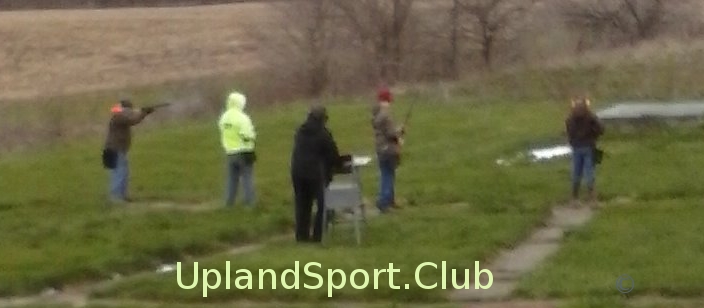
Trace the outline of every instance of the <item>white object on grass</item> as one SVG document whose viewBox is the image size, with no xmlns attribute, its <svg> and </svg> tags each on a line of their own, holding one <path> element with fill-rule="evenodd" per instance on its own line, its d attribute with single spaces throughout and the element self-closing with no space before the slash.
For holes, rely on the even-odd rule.
<svg viewBox="0 0 704 308">
<path fill-rule="evenodd" d="M 364 166 L 369 164 L 372 160 L 372 158 L 368 156 L 354 156 L 353 159 L 353 166 Z"/>
<path fill-rule="evenodd" d="M 171 272 L 175 270 L 175 266 L 173 265 L 163 265 L 159 267 L 156 272 L 159 273 L 166 273 Z"/>
<path fill-rule="evenodd" d="M 546 148 L 534 149 L 530 151 L 530 155 L 531 155 L 534 161 L 547 160 L 555 158 L 567 156 L 571 154 L 572 150 L 570 146 L 564 145 L 556 146 Z"/>
<path fill-rule="evenodd" d="M 504 159 L 497 159 L 496 162 L 497 165 L 504 166 L 510 166 L 511 164 L 510 162 Z"/>
</svg>

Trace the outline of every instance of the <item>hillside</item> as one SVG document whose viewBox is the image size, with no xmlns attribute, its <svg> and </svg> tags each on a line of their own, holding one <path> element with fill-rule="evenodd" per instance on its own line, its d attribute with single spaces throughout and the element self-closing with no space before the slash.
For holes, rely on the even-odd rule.
<svg viewBox="0 0 704 308">
<path fill-rule="evenodd" d="M 267 17 L 266 4 L 246 4 L 224 5 L 183 8 L 150 8 L 99 10 L 77 10 L 0 12 L 0 32 L 4 39 L 0 41 L 0 70 L 4 71 L 0 79 L 0 99 L 26 99 L 38 96 L 53 96 L 158 83 L 170 80 L 190 79 L 204 76 L 245 71 L 258 67 L 257 48 L 247 40 L 246 32 L 258 19 Z"/>
<path fill-rule="evenodd" d="M 5 10 L 51 9 L 81 9 L 129 7 L 160 7 L 179 6 L 202 5 L 242 2 L 259 2 L 267 0 L 141 0 L 137 1 L 133 0 L 41 0 L 26 0 L 22 1 L 4 0 L 0 0 L 0 9 Z"/>
</svg>

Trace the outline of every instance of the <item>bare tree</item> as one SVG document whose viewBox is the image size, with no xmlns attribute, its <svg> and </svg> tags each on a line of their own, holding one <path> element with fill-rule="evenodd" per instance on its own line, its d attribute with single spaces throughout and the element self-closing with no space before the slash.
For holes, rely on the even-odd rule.
<svg viewBox="0 0 704 308">
<path fill-rule="evenodd" d="M 461 3 L 462 12 L 469 18 L 470 24 L 469 30 L 471 39 L 476 42 L 481 46 L 481 55 L 484 63 L 487 68 L 491 68 L 496 45 L 500 40 L 505 39 L 508 32 L 515 22 L 526 16 L 530 9 L 538 0 L 466 0 Z"/>
<path fill-rule="evenodd" d="M 335 49 L 338 39 L 333 0 L 308 0 L 271 4 L 281 16 L 272 19 L 275 24 L 269 27 L 259 26 L 250 30 L 249 33 L 264 47 L 262 52 L 267 54 L 265 58 L 269 65 L 280 74 L 287 68 L 293 76 L 293 80 L 304 80 L 307 95 L 318 96 L 323 92 L 330 82 L 330 65 L 332 54 Z"/>
<path fill-rule="evenodd" d="M 405 28 L 412 14 L 414 0 L 335 0 L 336 5 L 340 9 L 355 32 L 363 48 L 371 52 L 379 69 L 376 73 L 378 78 L 384 79 L 392 83 L 400 78 L 400 67 L 403 61 Z"/>
<path fill-rule="evenodd" d="M 605 35 L 612 45 L 616 45 L 622 42 L 633 44 L 640 41 L 654 38 L 664 27 L 667 23 L 668 15 L 675 6 L 681 5 L 689 1 L 639 0 L 562 0 L 557 2 L 560 6 L 567 23 L 577 29 L 589 31 L 591 33 L 582 33 L 583 37 L 588 34 L 594 36 L 598 34 Z"/>
<path fill-rule="evenodd" d="M 664 1 L 662 0 L 639 1 L 631 0 L 623 0 L 622 7 L 632 21 L 635 34 L 640 39 L 650 39 L 655 35 L 659 27 L 663 23 L 665 15 Z"/>
<path fill-rule="evenodd" d="M 448 57 L 448 61 L 449 75 L 453 78 L 457 78 L 459 74 L 458 71 L 458 62 L 460 47 L 460 20 L 461 0 L 453 0 L 451 9 L 450 10 L 450 49 Z"/>
</svg>

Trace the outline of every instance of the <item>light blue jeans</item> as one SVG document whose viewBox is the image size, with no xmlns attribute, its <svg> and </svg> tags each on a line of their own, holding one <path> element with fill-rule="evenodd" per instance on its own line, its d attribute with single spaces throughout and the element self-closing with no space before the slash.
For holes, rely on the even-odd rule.
<svg viewBox="0 0 704 308">
<path fill-rule="evenodd" d="M 129 162 L 127 157 L 127 153 L 123 152 L 118 152 L 117 155 L 116 167 L 110 171 L 110 198 L 118 200 L 125 200 L 127 197 L 127 193 L 129 177 Z"/>
<path fill-rule="evenodd" d="M 573 154 L 572 181 L 573 187 L 580 187 L 583 177 L 585 181 L 588 189 L 593 189 L 595 184 L 594 148 L 589 146 L 585 147 L 579 147 L 573 148 Z"/>
<path fill-rule="evenodd" d="M 241 178 L 244 191 L 243 201 L 246 206 L 254 206 L 255 198 L 255 194 L 253 174 L 253 163 L 247 163 L 242 154 L 233 154 L 227 156 L 227 178 L 226 195 L 225 197 L 226 201 L 225 205 L 228 207 L 233 207 L 236 199 L 240 180 Z"/>
</svg>

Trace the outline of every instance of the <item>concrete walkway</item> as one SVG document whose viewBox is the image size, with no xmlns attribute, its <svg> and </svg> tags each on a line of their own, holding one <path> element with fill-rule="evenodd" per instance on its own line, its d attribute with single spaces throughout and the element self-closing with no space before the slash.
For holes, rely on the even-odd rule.
<svg viewBox="0 0 704 308">
<path fill-rule="evenodd" d="M 538 229 L 525 240 L 513 249 L 502 251 L 496 259 L 488 264 L 485 268 L 491 271 L 493 275 L 493 283 L 489 289 L 475 289 L 476 282 L 472 283 L 469 289 L 453 290 L 449 296 L 451 300 L 459 302 L 496 302 L 507 301 L 511 298 L 520 278 L 524 275 L 532 271 L 539 265 L 544 262 L 558 251 L 565 233 L 570 230 L 583 226 L 592 218 L 593 212 L 588 206 L 578 208 L 566 207 L 559 207 L 553 208 L 551 216 L 545 224 L 545 226 Z M 483 274 L 480 278 L 481 285 L 488 285 L 488 275 Z M 528 307 L 546 307 L 544 306 L 524 306 Z"/>
</svg>

